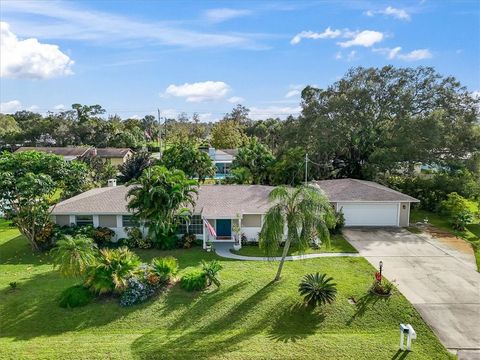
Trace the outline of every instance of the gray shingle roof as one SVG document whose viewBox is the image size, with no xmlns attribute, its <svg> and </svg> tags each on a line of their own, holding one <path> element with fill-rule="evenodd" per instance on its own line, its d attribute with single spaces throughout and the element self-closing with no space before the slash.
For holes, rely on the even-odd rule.
<svg viewBox="0 0 480 360">
<path fill-rule="evenodd" d="M 234 217 L 238 214 L 256 214 L 265 213 L 269 208 L 268 196 L 273 187 L 258 185 L 205 185 L 200 187 L 198 197 L 195 208 L 195 213 L 202 213 L 205 218 L 220 218 L 224 217 L 229 218 Z"/>
<path fill-rule="evenodd" d="M 116 158 L 114 157 L 122 158 L 128 153 L 132 151 L 130 148 L 97 148 L 96 150 L 97 156 L 101 157 L 110 158 Z"/>
<path fill-rule="evenodd" d="M 265 213 L 270 207 L 268 196 L 273 187 L 258 185 L 203 185 L 199 189 L 194 212 L 208 218 L 233 218 L 240 214 L 256 214 Z M 51 214 L 128 214 L 126 195 L 129 189 L 124 186 L 117 186 L 93 189 L 58 203 Z M 351 179 L 339 179 L 337 180 L 327 180 L 312 182 L 322 188 L 331 202 L 352 201 L 366 201 L 419 202 L 414 198 L 373 182 Z"/>
<path fill-rule="evenodd" d="M 333 180 L 323 180 L 311 182 L 313 184 L 318 185 L 325 193 L 331 202 L 352 201 L 352 202 L 369 201 L 391 201 L 396 202 L 400 201 L 405 202 L 420 202 L 417 199 L 374 182 L 355 179 L 337 179 Z"/>
</svg>

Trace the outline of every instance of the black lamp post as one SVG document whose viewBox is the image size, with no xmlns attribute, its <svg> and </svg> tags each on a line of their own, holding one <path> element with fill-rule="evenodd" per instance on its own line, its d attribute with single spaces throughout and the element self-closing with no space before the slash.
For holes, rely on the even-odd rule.
<svg viewBox="0 0 480 360">
<path fill-rule="evenodd" d="M 383 261 L 380 261 L 379 264 L 379 271 L 381 277 L 382 275 Z"/>
</svg>

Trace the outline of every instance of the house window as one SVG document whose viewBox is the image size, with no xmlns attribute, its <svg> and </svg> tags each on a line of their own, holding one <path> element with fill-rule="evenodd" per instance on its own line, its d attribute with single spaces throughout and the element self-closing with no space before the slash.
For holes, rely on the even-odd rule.
<svg viewBox="0 0 480 360">
<path fill-rule="evenodd" d="M 203 221 L 200 215 L 194 215 L 187 218 L 187 220 L 183 219 L 182 218 L 180 225 L 178 226 L 177 233 L 180 234 L 192 233 L 195 234 L 203 234 Z"/>
<path fill-rule="evenodd" d="M 123 215 L 122 217 L 122 221 L 123 227 L 133 227 L 138 226 L 138 222 L 136 221 L 132 215 Z"/>
<path fill-rule="evenodd" d="M 93 227 L 93 216 L 91 215 L 77 215 L 75 219 L 76 221 L 76 225 L 79 226 L 92 225 Z"/>
</svg>

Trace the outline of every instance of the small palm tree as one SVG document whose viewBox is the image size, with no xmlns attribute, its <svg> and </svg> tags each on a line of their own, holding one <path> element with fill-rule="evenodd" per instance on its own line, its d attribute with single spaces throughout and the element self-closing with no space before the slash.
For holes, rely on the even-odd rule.
<svg viewBox="0 0 480 360">
<path fill-rule="evenodd" d="M 202 269 L 207 279 L 207 286 L 209 286 L 213 283 L 218 287 L 220 286 L 220 282 L 217 276 L 218 276 L 218 272 L 223 268 L 221 264 L 217 260 L 213 260 L 209 262 L 202 260 L 201 265 L 202 265 Z"/>
<path fill-rule="evenodd" d="M 64 276 L 78 277 L 84 274 L 88 268 L 95 264 L 97 252 L 96 246 L 92 239 L 79 235 L 75 237 L 67 236 L 65 239 L 57 241 L 57 246 L 50 251 L 53 256 L 54 267 L 58 269 L 60 273 Z"/>
<path fill-rule="evenodd" d="M 127 286 L 127 280 L 138 271 L 138 267 L 141 263 L 139 257 L 125 246 L 117 249 L 111 249 L 105 248 L 100 250 L 96 265 L 89 269 L 85 282 L 85 285 L 98 294 L 102 294 L 114 292 L 119 293 Z"/>
<path fill-rule="evenodd" d="M 305 275 L 303 279 L 299 285 L 299 291 L 300 295 L 304 296 L 304 302 L 309 306 L 314 306 L 327 304 L 331 304 L 335 299 L 337 291 L 336 284 L 331 282 L 334 279 L 330 277 L 328 279 L 326 274 L 319 274 L 318 272 L 314 274 L 309 274 Z"/>
<path fill-rule="evenodd" d="M 321 240 L 325 241 L 328 248 L 330 245 L 330 238 L 329 229 L 335 226 L 335 215 L 332 207 L 327 198 L 319 188 L 305 185 L 295 188 L 289 188 L 285 186 L 280 186 L 273 189 L 269 194 L 269 198 L 273 205 L 266 214 L 265 219 L 259 237 L 259 247 L 263 249 L 267 256 L 274 256 L 283 241 L 285 242 L 275 281 L 280 279 L 282 269 L 291 244 L 296 245 L 300 251 L 306 250 L 315 236 Z M 285 226 L 287 230 L 287 234 L 285 239 Z"/>
</svg>

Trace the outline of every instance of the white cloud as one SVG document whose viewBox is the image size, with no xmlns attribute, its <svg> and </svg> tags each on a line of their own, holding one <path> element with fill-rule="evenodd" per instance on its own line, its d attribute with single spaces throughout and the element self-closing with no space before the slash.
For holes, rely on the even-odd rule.
<svg viewBox="0 0 480 360">
<path fill-rule="evenodd" d="M 337 44 L 344 48 L 354 46 L 359 46 L 370 47 L 376 43 L 381 42 L 384 38 L 384 34 L 380 32 L 369 30 L 364 30 L 354 35 L 351 40 L 349 40 L 344 42 L 340 42 Z"/>
<path fill-rule="evenodd" d="M 54 110 L 63 110 L 65 109 L 65 105 L 63 104 L 59 104 L 54 106 Z"/>
<path fill-rule="evenodd" d="M 0 113 L 5 113 L 3 114 L 10 113 L 14 113 L 17 111 L 21 110 L 22 106 L 21 102 L 18 100 L 13 100 L 11 101 L 0 103 Z"/>
<path fill-rule="evenodd" d="M 78 4 L 85 4 L 84 2 L 78 3 L 57 1 L 53 2 L 41 1 L 8 1 L 2 2 L 2 17 L 9 16 L 10 22 L 15 28 L 18 36 L 54 39 L 63 39 L 83 41 L 91 43 L 106 44 L 110 46 L 138 47 L 140 41 L 143 46 L 169 45 L 189 48 L 210 47 L 236 47 L 256 49 L 264 49 L 265 46 L 257 44 L 258 34 L 238 33 L 225 33 L 215 32 L 210 33 L 183 28 L 177 23 L 161 21 L 143 21 L 126 16 L 118 15 L 108 12 L 88 9 Z M 43 20 L 48 17 L 48 21 Z"/>
<path fill-rule="evenodd" d="M 69 75 L 73 74 L 71 68 L 74 63 L 68 56 L 60 51 L 57 45 L 46 44 L 40 43 L 36 38 L 31 38 L 23 40 L 19 40 L 15 34 L 11 31 L 8 23 L 4 22 L 0 22 L 0 77 L 24 79 L 46 79 L 64 75 Z"/>
<path fill-rule="evenodd" d="M 404 9 L 395 8 L 391 6 L 388 6 L 388 7 L 382 10 L 369 10 L 365 12 L 365 15 L 372 17 L 378 14 L 389 16 L 400 20 L 409 21 L 411 20 L 411 17 L 409 13 Z"/>
<path fill-rule="evenodd" d="M 229 98 L 226 100 L 230 103 L 232 103 L 237 104 L 245 101 L 246 100 L 242 97 L 236 96 L 234 96 Z"/>
<path fill-rule="evenodd" d="M 236 18 L 250 15 L 252 11 L 245 9 L 220 8 L 215 9 L 206 10 L 205 15 L 208 21 L 216 23 L 225 21 Z"/>
<path fill-rule="evenodd" d="M 305 86 L 301 84 L 293 84 L 289 86 L 289 91 L 286 93 L 285 98 L 289 98 L 298 97 Z"/>
<path fill-rule="evenodd" d="M 392 60 L 397 59 L 405 61 L 415 61 L 432 58 L 433 54 L 427 49 L 417 49 L 407 53 L 401 53 L 402 47 L 396 47 L 394 48 L 383 48 L 373 49 L 374 52 L 385 54 L 387 58 Z"/>
<path fill-rule="evenodd" d="M 224 82 L 218 81 L 204 81 L 206 82 L 187 83 L 180 85 L 176 85 L 172 84 L 167 87 L 164 94 L 168 96 L 182 97 L 186 98 L 186 102 L 200 102 L 216 100 L 220 99 L 226 96 L 230 89 L 229 85 Z"/>
<path fill-rule="evenodd" d="M 297 34 L 291 39 L 290 43 L 293 45 L 300 43 L 302 39 L 312 39 L 316 40 L 317 39 L 336 38 L 342 36 L 342 31 L 337 29 L 333 30 L 329 27 L 327 27 L 322 33 L 318 33 L 311 31 L 303 31 Z"/>
<path fill-rule="evenodd" d="M 255 120 L 264 120 L 268 118 L 285 118 L 291 115 L 298 115 L 301 110 L 301 106 L 291 107 L 287 106 L 283 107 L 277 106 L 270 106 L 265 108 L 251 107 L 250 110 L 250 117 Z"/>
</svg>

